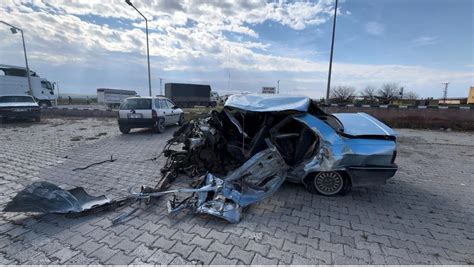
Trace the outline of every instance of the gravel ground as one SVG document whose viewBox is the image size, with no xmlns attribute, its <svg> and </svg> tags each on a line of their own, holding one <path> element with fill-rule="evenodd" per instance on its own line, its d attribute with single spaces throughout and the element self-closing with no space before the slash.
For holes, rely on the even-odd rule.
<svg viewBox="0 0 474 267">
<path fill-rule="evenodd" d="M 111 220 L 124 211 L 109 212 L 77 218 L 69 218 L 59 215 L 0 213 L 0 264 L 118 264 L 141 263 L 181 264 L 185 263 L 246 264 L 313 264 L 320 263 L 343 264 L 474 264 L 474 195 L 474 165 L 474 133 L 397 129 L 400 133 L 397 163 L 400 169 L 386 186 L 356 189 L 344 197 L 326 197 L 310 194 L 300 185 L 286 184 L 272 197 L 251 207 L 239 224 L 231 224 L 211 218 L 184 212 L 176 216 L 167 215 L 164 200 L 139 213 L 131 220 L 120 226 L 111 226 Z M 45 180 L 53 182 L 67 189 L 81 185 L 91 194 L 104 194 L 111 198 L 125 195 L 130 187 L 144 184 L 153 186 L 156 182 L 163 159 L 149 160 L 160 152 L 165 142 L 176 128 L 169 129 L 163 134 L 154 134 L 146 130 L 135 130 L 131 135 L 120 135 L 115 119 L 45 119 L 40 123 L 22 123 L 16 122 L 0 125 L 0 207 L 4 206 L 16 193 L 32 181 Z M 78 171 L 73 169 L 111 158 L 116 160 Z"/>
</svg>

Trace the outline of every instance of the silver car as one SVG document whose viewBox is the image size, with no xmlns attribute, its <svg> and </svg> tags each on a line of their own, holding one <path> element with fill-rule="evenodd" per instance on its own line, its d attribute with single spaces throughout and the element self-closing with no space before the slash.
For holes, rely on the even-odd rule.
<svg viewBox="0 0 474 267">
<path fill-rule="evenodd" d="M 184 115 L 183 110 L 179 108 L 170 100 L 164 97 L 131 97 L 124 100 L 121 105 L 119 111 L 118 125 L 121 132 L 125 134 L 128 134 L 132 128 L 151 128 L 158 133 L 162 133 L 165 129 L 165 126 L 175 124 L 182 125 L 184 122 Z"/>
</svg>

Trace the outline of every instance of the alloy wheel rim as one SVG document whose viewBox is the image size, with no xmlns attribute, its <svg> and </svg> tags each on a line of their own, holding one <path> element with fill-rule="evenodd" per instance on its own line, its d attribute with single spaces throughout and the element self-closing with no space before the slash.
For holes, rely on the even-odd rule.
<svg viewBox="0 0 474 267">
<path fill-rule="evenodd" d="M 332 195 L 336 194 L 342 189 L 343 185 L 343 181 L 342 177 L 339 173 L 335 172 L 321 172 L 315 177 L 314 182 L 315 187 L 320 193 L 328 195 Z"/>
</svg>

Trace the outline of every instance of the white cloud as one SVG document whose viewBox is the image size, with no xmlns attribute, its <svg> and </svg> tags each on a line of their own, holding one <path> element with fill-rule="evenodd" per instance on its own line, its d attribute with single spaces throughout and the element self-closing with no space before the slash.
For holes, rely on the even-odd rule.
<svg viewBox="0 0 474 267">
<path fill-rule="evenodd" d="M 438 41 L 438 36 L 420 36 L 420 37 L 413 39 L 412 42 L 413 46 L 424 46 L 433 45 L 437 43 Z"/>
<path fill-rule="evenodd" d="M 366 22 L 365 28 L 366 32 L 372 35 L 379 35 L 383 34 L 384 30 L 384 25 L 378 22 L 372 21 L 367 23 Z"/>
<path fill-rule="evenodd" d="M 306 2 L 224 1 L 214 0 L 199 4 L 191 0 L 178 1 L 164 0 L 151 2 L 136 2 L 136 6 L 150 18 L 150 53 L 152 57 L 152 74 L 177 80 L 204 81 L 215 84 L 218 89 L 227 88 L 228 71 L 231 75 L 231 85 L 232 89 L 255 90 L 264 84 L 281 79 L 282 88 L 294 88 L 308 96 L 318 97 L 324 94 L 324 87 L 327 76 L 327 62 L 316 62 L 300 57 L 272 54 L 271 45 L 260 40 L 258 33 L 252 30 L 252 26 L 267 21 L 280 24 L 296 30 L 327 21 L 332 17 L 332 1 Z M 32 66 L 37 71 L 39 66 L 62 73 L 63 68 L 69 70 L 65 77 L 58 75 L 63 88 L 94 88 L 99 86 L 134 87 L 144 82 L 140 73 L 144 67 L 146 48 L 143 20 L 125 3 L 108 0 L 99 1 L 57 0 L 44 1 L 38 0 L 30 1 L 26 8 L 23 0 L 8 1 L 0 0 L 2 19 L 25 29 L 25 36 Z M 360 86 L 393 81 L 418 88 L 428 88 L 446 80 L 461 83 L 472 80 L 472 72 L 450 72 L 416 66 L 350 64 L 335 62 L 333 84 L 350 83 Z M 0 60 L 21 60 L 21 44 L 6 29 L 0 28 Z M 366 25 L 370 34 L 383 34 L 384 26 L 376 22 L 371 22 Z M 83 19 L 83 15 L 96 16 L 106 20 L 109 25 L 102 25 Z M 72 82 L 70 77 L 82 74 L 88 78 Z M 242 37 L 241 41 L 237 38 L 231 38 L 228 33 Z M 109 23 L 119 21 L 124 23 Z"/>
</svg>

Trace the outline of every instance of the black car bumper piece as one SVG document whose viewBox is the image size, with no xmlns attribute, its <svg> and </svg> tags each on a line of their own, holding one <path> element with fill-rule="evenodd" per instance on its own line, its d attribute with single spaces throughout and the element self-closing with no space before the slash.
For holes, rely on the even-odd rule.
<svg viewBox="0 0 474 267">
<path fill-rule="evenodd" d="M 394 176 L 398 168 L 396 164 L 392 164 L 391 166 L 385 167 L 348 167 L 346 170 L 351 179 L 352 185 L 355 187 L 360 186 L 381 185 L 385 184 L 388 179 Z"/>
</svg>

